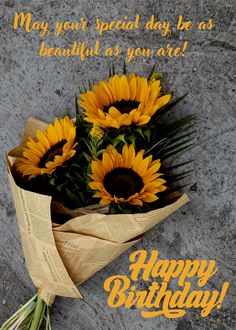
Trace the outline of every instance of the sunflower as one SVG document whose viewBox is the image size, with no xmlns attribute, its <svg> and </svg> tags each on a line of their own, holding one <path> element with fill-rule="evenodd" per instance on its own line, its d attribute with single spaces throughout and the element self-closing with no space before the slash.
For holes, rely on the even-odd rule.
<svg viewBox="0 0 236 330">
<path fill-rule="evenodd" d="M 92 174 L 89 175 L 93 181 L 89 184 L 90 188 L 97 191 L 93 197 L 100 198 L 100 204 L 106 205 L 113 202 L 118 203 L 128 203 L 134 205 L 138 205 L 142 206 L 144 201 L 146 203 L 152 202 L 158 199 L 156 194 L 165 190 L 167 188 L 163 185 L 166 181 L 160 178 L 162 174 L 157 172 L 161 165 L 160 160 L 152 161 L 152 156 L 144 157 L 144 150 L 139 151 L 136 155 L 134 146 L 125 144 L 120 154 L 113 146 L 109 145 L 104 152 L 101 160 L 97 159 L 91 162 L 91 166 Z"/>
<path fill-rule="evenodd" d="M 44 132 L 37 130 L 36 134 L 37 138 L 37 142 L 30 138 L 26 145 L 28 146 L 23 149 L 23 156 L 18 158 L 15 164 L 15 169 L 22 174 L 31 178 L 38 176 L 38 175 L 49 174 L 53 173 L 57 167 L 61 166 L 76 153 L 75 147 L 77 143 L 75 143 L 76 131 L 76 127 L 67 115 L 65 118 L 60 120 L 56 118 L 53 124 L 50 124 Z"/>
<path fill-rule="evenodd" d="M 147 78 L 134 75 L 136 74 L 132 74 L 128 77 L 125 75 L 120 76 L 116 75 L 110 78 L 108 82 L 102 81 L 97 85 L 94 85 L 93 90 L 80 95 L 79 105 L 85 110 L 85 120 L 89 122 L 97 124 L 103 128 L 115 128 L 119 129 L 122 126 L 130 126 L 132 123 L 136 125 L 142 125 L 148 123 L 150 119 L 155 113 L 159 109 L 168 103 L 171 97 L 172 96 L 168 94 L 160 97 L 160 92 L 161 88 L 160 84 L 160 80 L 156 80 L 149 82 Z"/>
</svg>

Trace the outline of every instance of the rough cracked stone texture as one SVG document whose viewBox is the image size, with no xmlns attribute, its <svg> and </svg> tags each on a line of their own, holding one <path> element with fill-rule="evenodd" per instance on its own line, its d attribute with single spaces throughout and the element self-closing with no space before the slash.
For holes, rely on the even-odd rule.
<svg viewBox="0 0 236 330">
<path fill-rule="evenodd" d="M 174 32 L 167 40 L 163 40 L 158 33 L 124 32 L 106 33 L 101 39 L 104 45 L 114 45 L 119 41 L 122 46 L 137 46 L 144 47 L 169 42 L 178 44 L 186 38 L 190 41 L 186 57 L 181 59 L 140 59 L 129 66 L 129 70 L 136 70 L 146 74 L 152 65 L 156 62 L 160 71 L 164 72 L 167 87 L 178 95 L 189 92 L 185 102 L 175 108 L 175 117 L 191 112 L 198 116 L 198 131 L 196 145 L 190 154 L 195 160 L 195 171 L 190 188 L 185 188 L 191 199 L 189 204 L 156 227 L 138 244 L 81 286 L 81 291 L 85 297 L 83 301 L 63 298 L 57 299 L 53 309 L 53 329 L 161 329 L 166 330 L 235 329 L 235 272 L 236 268 L 235 251 L 235 202 L 233 198 L 235 191 L 235 101 L 236 62 L 235 51 L 235 1 L 222 1 L 218 0 L 198 1 L 179 0 L 173 1 L 100 1 L 45 1 L 33 0 L 29 1 L 3 0 L 0 5 L 0 43 L 1 47 L 0 62 L 0 97 L 1 181 L 0 272 L 1 276 L 0 289 L 0 324 L 12 314 L 19 306 L 34 294 L 35 290 L 28 276 L 21 250 L 21 246 L 14 208 L 7 180 L 4 153 L 18 144 L 27 117 L 32 116 L 49 121 L 56 115 L 61 116 L 68 112 L 72 117 L 74 113 L 74 93 L 86 78 L 102 79 L 106 77 L 111 60 L 101 56 L 81 63 L 77 58 L 39 58 L 37 55 L 40 39 L 36 33 L 27 34 L 22 31 L 14 31 L 12 27 L 14 11 L 31 11 L 36 19 L 47 19 L 51 23 L 56 20 L 75 20 L 83 16 L 90 21 L 98 17 L 110 19 L 138 13 L 145 19 L 154 14 L 160 19 L 168 19 L 175 23 L 180 14 L 196 22 L 212 17 L 216 26 L 212 31 L 204 32 L 193 30 L 183 33 Z M 139 310 L 122 308 L 113 310 L 106 306 L 107 295 L 103 288 L 103 282 L 107 277 L 119 273 L 128 275 L 129 257 L 130 252 L 136 249 L 159 250 L 161 258 L 206 259 L 215 259 L 220 270 L 209 282 L 207 286 L 210 290 L 219 289 L 224 281 L 229 281 L 231 285 L 221 309 L 213 311 L 206 319 L 202 319 L 199 310 L 189 310 L 182 319 L 167 319 L 161 316 L 153 319 L 142 319 Z M 79 41 L 84 38 L 82 34 L 69 32 L 56 41 L 52 35 L 47 38 L 47 44 L 68 45 L 75 39 Z M 86 36 L 93 45 L 96 34 L 92 31 Z M 114 62 L 121 65 L 124 59 L 120 58 Z"/>
</svg>

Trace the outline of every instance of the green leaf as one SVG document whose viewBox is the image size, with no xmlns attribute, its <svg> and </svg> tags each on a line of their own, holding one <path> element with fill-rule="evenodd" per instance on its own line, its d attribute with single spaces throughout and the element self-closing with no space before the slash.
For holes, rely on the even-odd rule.
<svg viewBox="0 0 236 330">
<path fill-rule="evenodd" d="M 106 149 L 101 149 L 97 152 L 97 156 L 98 156 L 103 153 Z"/>
<path fill-rule="evenodd" d="M 109 213 L 112 214 L 116 214 L 116 207 L 113 206 L 115 205 L 110 205 L 109 208 Z"/>
<path fill-rule="evenodd" d="M 195 125 L 194 122 L 194 121 L 196 118 L 196 116 L 194 115 L 188 115 L 190 116 L 186 116 L 180 119 L 175 120 L 175 121 L 167 126 L 166 125 L 166 130 L 169 131 L 176 129 L 178 129 L 191 124 L 191 125 Z"/>
<path fill-rule="evenodd" d="M 82 153 L 86 160 L 89 162 L 91 161 L 92 157 L 85 152 Z"/>
<path fill-rule="evenodd" d="M 172 144 L 177 142 L 181 140 L 183 140 L 188 137 L 193 135 L 197 132 L 195 131 L 191 131 L 187 133 L 182 135 L 178 136 L 177 137 L 172 139 Z M 182 132 L 186 130 L 185 128 Z M 191 138 L 194 139 L 194 138 L 195 137 Z"/>
<path fill-rule="evenodd" d="M 132 135 L 128 137 L 129 141 L 135 146 L 136 137 Z"/>
<path fill-rule="evenodd" d="M 125 136 L 125 134 L 119 134 L 113 141 L 113 146 L 115 147 L 121 142 L 126 143 Z"/>
<path fill-rule="evenodd" d="M 163 172 L 172 171 L 173 169 L 177 169 L 184 166 L 189 164 L 195 161 L 193 160 L 188 160 L 190 161 L 183 162 L 172 166 L 166 167 L 165 166 L 162 170 Z"/>
<path fill-rule="evenodd" d="M 50 179 L 49 182 L 50 185 L 55 185 L 55 182 L 56 178 L 54 177 Z"/>
<path fill-rule="evenodd" d="M 64 176 L 70 180 L 72 181 L 74 179 L 70 176 L 72 175 L 68 172 L 66 172 Z"/>
<path fill-rule="evenodd" d="M 81 83 L 83 84 L 84 92 L 85 93 L 87 89 L 87 88 L 84 83 L 84 81 Z"/>
<path fill-rule="evenodd" d="M 150 129 L 146 129 L 143 133 L 145 137 L 146 136 L 148 140 L 148 142 L 150 142 L 151 132 L 151 130 Z"/>
<path fill-rule="evenodd" d="M 141 135 L 142 138 L 146 138 L 145 137 L 141 128 L 138 128 L 134 131 L 136 132 L 140 135 Z"/>
<path fill-rule="evenodd" d="M 149 81 L 151 78 L 151 77 L 155 71 L 156 65 L 154 64 L 148 76 L 147 80 Z"/>
<path fill-rule="evenodd" d="M 76 93 L 75 95 L 75 103 L 76 111 L 76 115 L 80 115 L 79 114 L 78 99 Z"/>
<path fill-rule="evenodd" d="M 123 68 L 123 74 L 126 75 L 127 73 L 127 69 L 125 60 L 124 59 Z"/>
<path fill-rule="evenodd" d="M 81 138 L 81 141 L 83 141 L 85 145 L 86 145 L 89 150 L 91 154 L 93 154 L 93 150 L 91 146 L 90 147 L 89 142 L 88 144 L 85 138 Z"/>
<path fill-rule="evenodd" d="M 179 142 L 181 143 L 173 143 L 168 145 L 168 147 L 162 149 L 162 151 L 165 151 L 161 154 L 165 154 L 164 155 L 168 153 L 173 150 L 177 150 L 180 147 L 185 145 L 193 140 L 192 138 L 186 140 Z"/>
<path fill-rule="evenodd" d="M 187 93 L 182 96 L 178 98 L 172 102 L 166 105 L 159 110 L 158 109 L 157 115 L 160 116 L 164 115 L 166 113 L 170 110 L 181 101 L 189 94 Z"/>
<path fill-rule="evenodd" d="M 63 187 L 65 184 L 64 182 L 63 184 L 61 184 L 57 186 L 56 187 L 57 191 L 61 192 Z"/>
<path fill-rule="evenodd" d="M 188 177 L 193 173 L 195 172 L 194 170 L 190 170 L 174 176 L 170 176 L 172 177 L 169 179 L 167 177 L 167 182 L 171 183 L 176 182 L 180 180 L 184 179 Z"/>
<path fill-rule="evenodd" d="M 187 126 L 183 126 L 182 128 L 178 128 L 177 130 L 177 128 L 172 131 L 171 131 L 167 133 L 166 131 L 166 136 L 171 142 L 178 139 L 185 134 L 181 135 L 181 134 L 187 131 L 188 133 L 192 132 L 191 129 L 195 126 L 193 125 L 189 125 Z M 193 137 L 194 139 L 194 136 Z"/>
<path fill-rule="evenodd" d="M 191 183 L 191 181 L 185 184 L 174 186 L 172 187 L 171 191 L 174 192 L 180 191 L 184 188 L 190 185 Z"/>
<path fill-rule="evenodd" d="M 109 67 L 109 78 L 113 77 L 115 74 L 115 68 L 113 63 L 112 66 Z"/>
<path fill-rule="evenodd" d="M 183 129 L 180 130 L 176 132 L 178 133 L 173 134 L 175 135 L 173 136 L 169 139 L 166 138 L 166 142 L 165 143 L 158 151 L 156 156 L 161 154 L 164 149 L 168 147 L 167 146 L 171 144 L 174 138 L 175 137 L 179 135 L 181 132 L 182 134 Z M 166 136 L 168 137 L 168 133 Z M 165 140 L 163 138 L 163 140 L 161 142 Z"/>
<path fill-rule="evenodd" d="M 81 202 L 80 198 L 79 198 L 67 188 L 65 190 L 65 194 L 68 201 L 70 201 L 70 203 L 72 203 L 75 207 L 79 207 L 81 206 Z M 78 192 L 79 195 L 82 195 L 80 194 L 82 193 Z"/>
<path fill-rule="evenodd" d="M 90 80 L 88 80 L 88 85 L 90 90 L 94 89 L 93 88 L 93 84 L 94 85 L 92 81 Z"/>
<path fill-rule="evenodd" d="M 159 145 L 164 141 L 167 139 L 165 138 L 161 140 L 154 144 L 151 148 L 147 150 L 144 154 L 145 156 L 147 154 Z"/>
<path fill-rule="evenodd" d="M 162 160 L 164 160 L 171 157 L 175 155 L 183 152 L 184 151 L 190 150 L 193 146 L 194 148 L 194 144 L 190 144 L 188 145 L 183 147 L 176 150 L 174 150 L 174 151 L 164 155 L 163 157 L 162 155 Z"/>
</svg>

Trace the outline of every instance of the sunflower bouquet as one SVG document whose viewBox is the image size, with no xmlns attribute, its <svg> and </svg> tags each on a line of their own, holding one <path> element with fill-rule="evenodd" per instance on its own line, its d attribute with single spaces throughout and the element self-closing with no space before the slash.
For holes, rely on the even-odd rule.
<svg viewBox="0 0 236 330">
<path fill-rule="evenodd" d="M 175 163 L 177 157 L 192 147 L 194 120 L 192 115 L 171 121 L 165 116 L 183 97 L 171 101 L 172 95 L 161 91 L 161 74 L 155 72 L 155 66 L 146 78 L 133 73 L 128 75 L 124 65 L 123 74 L 115 74 L 114 66 L 110 69 L 108 81 L 101 81 L 96 84 L 89 82 L 88 88 L 84 87 L 76 97 L 76 118 L 71 119 L 67 116 L 61 119 L 55 118 L 54 123 L 48 124 L 29 117 L 20 146 L 8 153 L 7 158 L 9 179 L 17 214 L 26 264 L 31 278 L 39 292 L 15 313 L 10 319 L 3 324 L 1 329 L 38 329 L 44 320 L 46 329 L 51 329 L 50 318 L 50 308 L 56 296 L 62 296 L 82 298 L 77 286 L 89 278 L 142 238 L 149 229 L 188 202 L 188 196 L 181 191 L 187 183 L 186 179 L 192 172 L 189 168 L 190 160 Z"/>
</svg>

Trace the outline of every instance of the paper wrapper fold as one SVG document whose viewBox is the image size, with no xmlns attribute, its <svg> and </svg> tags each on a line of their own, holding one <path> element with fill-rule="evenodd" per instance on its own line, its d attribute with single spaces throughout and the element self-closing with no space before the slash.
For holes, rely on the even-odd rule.
<svg viewBox="0 0 236 330">
<path fill-rule="evenodd" d="M 12 175 L 11 168 L 15 158 L 19 156 L 21 151 L 21 147 L 25 145 L 26 137 L 34 137 L 36 129 L 44 129 L 46 124 L 30 117 L 27 124 L 20 148 L 16 148 L 7 155 L 8 169 L 9 180 L 15 205 L 26 263 L 31 278 L 36 287 L 41 288 L 40 295 L 50 306 L 55 295 L 78 298 L 82 297 L 76 286 L 89 278 L 95 273 L 104 267 L 141 239 L 148 230 L 188 202 L 188 198 L 185 193 L 175 202 L 165 207 L 151 211 L 147 213 L 131 214 L 107 215 L 95 213 L 84 215 L 71 219 L 63 225 L 57 226 L 52 226 L 51 213 L 51 197 L 33 192 L 27 191 L 17 186 Z"/>
</svg>

